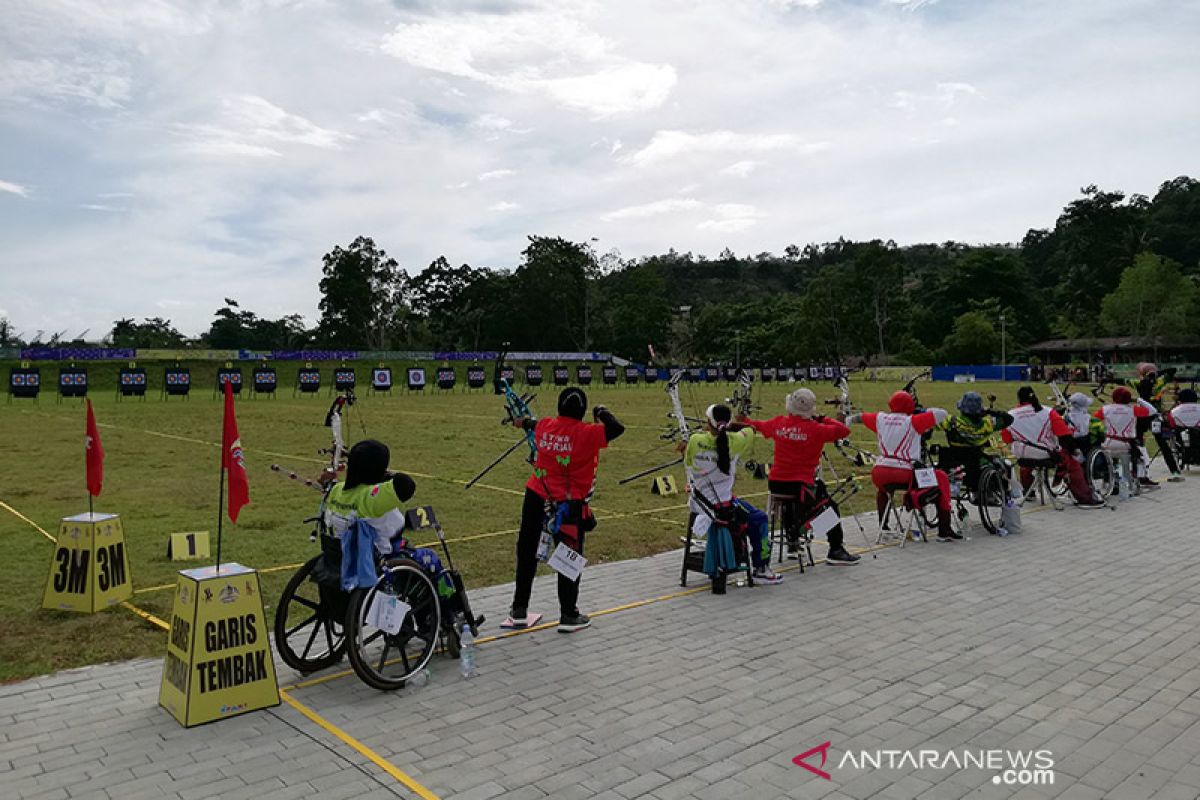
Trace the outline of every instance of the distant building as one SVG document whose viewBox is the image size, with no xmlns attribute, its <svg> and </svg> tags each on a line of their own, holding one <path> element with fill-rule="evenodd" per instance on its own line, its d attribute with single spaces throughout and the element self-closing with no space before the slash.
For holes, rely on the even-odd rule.
<svg viewBox="0 0 1200 800">
<path fill-rule="evenodd" d="M 1200 341 L 1164 340 L 1146 337 L 1094 337 L 1073 339 L 1055 339 L 1039 342 L 1028 347 L 1029 354 L 1046 364 L 1086 363 L 1090 365 L 1099 361 L 1108 364 L 1128 364 L 1146 361 L 1170 363 L 1200 361 Z"/>
</svg>

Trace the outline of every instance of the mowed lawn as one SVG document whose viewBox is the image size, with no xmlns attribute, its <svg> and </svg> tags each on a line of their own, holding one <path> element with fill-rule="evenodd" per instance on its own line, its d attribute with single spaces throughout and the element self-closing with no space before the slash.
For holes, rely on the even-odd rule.
<svg viewBox="0 0 1200 800">
<path fill-rule="evenodd" d="M 516 439 L 513 429 L 501 426 L 502 400 L 488 392 L 425 392 L 361 397 L 346 419 L 347 443 L 370 437 L 390 445 L 393 468 L 412 473 L 419 487 L 414 503 L 433 505 L 451 542 L 451 552 L 469 587 L 510 581 L 522 488 L 529 473 L 522 448 L 469 491 L 462 485 Z M 209 392 L 197 391 L 191 401 L 115 401 L 111 392 L 98 392 L 93 399 L 106 454 L 104 490 L 95 510 L 119 513 L 123 519 L 135 589 L 134 604 L 160 617 L 168 616 L 175 571 L 193 564 L 169 561 L 165 553 L 170 532 L 209 530 L 215 538 L 222 406 Z M 237 413 L 249 474 L 252 503 L 242 511 L 238 526 L 225 526 L 223 559 L 262 569 L 268 617 L 292 569 L 317 551 L 302 520 L 316 513 L 320 494 L 269 469 L 274 463 L 314 478 L 320 471 L 331 435 L 323 423 L 329 397 L 298 399 L 285 392 L 276 400 L 239 399 Z M 119 606 L 93 616 L 41 609 L 52 546 L 33 526 L 0 509 L 0 560 L 5 578 L 0 596 L 0 682 L 79 665 L 163 653 L 165 634 Z M 590 402 L 606 404 L 627 426 L 628 432 L 602 455 L 594 507 L 601 524 L 589 538 L 587 554 L 592 562 L 635 558 L 678 547 L 686 516 L 682 496 L 660 497 L 650 493 L 650 477 L 619 487 L 618 479 L 674 457 L 671 446 L 660 441 L 670 407 L 662 385 L 589 389 Z M 19 401 L 0 406 L 0 500 L 56 536 L 60 518 L 87 511 L 83 458 L 84 407 L 77 401 L 56 402 L 52 394 L 37 402 Z M 731 384 L 684 386 L 682 396 L 687 414 L 701 417 L 704 407 L 729 395 Z M 899 383 L 852 382 L 855 407 L 878 411 Z M 768 384 L 754 387 L 760 417 L 782 412 L 784 394 L 796 385 Z M 950 384 L 919 384 L 923 403 L 950 408 L 967 387 Z M 767 484 L 741 472 L 738 491 L 753 502 L 763 502 Z M 976 384 L 975 390 L 1001 394 L 998 408 L 1012 406 L 1017 384 Z M 553 414 L 558 389 L 541 386 L 533 405 L 539 415 Z M 759 439 L 750 458 L 769 462 L 772 445 Z M 830 382 L 810 384 L 822 401 L 837 395 Z M 851 505 L 858 510 L 871 507 L 871 492 L 861 491 Z M 853 432 L 858 445 L 871 449 L 872 436 L 861 427 Z M 831 450 L 835 468 L 845 476 L 852 466 Z M 862 544 L 854 527 L 847 531 L 847 545 Z M 682 483 L 682 467 L 670 470 Z"/>
</svg>

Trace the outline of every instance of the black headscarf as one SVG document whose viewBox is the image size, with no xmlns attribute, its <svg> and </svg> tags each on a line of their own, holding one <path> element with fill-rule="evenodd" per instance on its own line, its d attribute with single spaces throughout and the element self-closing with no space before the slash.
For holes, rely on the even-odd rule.
<svg viewBox="0 0 1200 800">
<path fill-rule="evenodd" d="M 390 456 L 388 446 L 376 440 L 362 440 L 351 448 L 348 461 L 344 488 L 349 489 L 362 485 L 372 485 L 380 483 L 386 479 Z"/>
<path fill-rule="evenodd" d="M 578 420 L 582 420 L 586 412 L 588 400 L 584 391 L 577 387 L 568 387 L 561 392 L 558 398 L 558 415 Z"/>
<path fill-rule="evenodd" d="M 1018 391 L 1017 396 L 1019 404 L 1026 404 L 1031 405 L 1037 411 L 1041 411 L 1042 407 L 1033 388 L 1028 386 L 1022 386 Z"/>
</svg>

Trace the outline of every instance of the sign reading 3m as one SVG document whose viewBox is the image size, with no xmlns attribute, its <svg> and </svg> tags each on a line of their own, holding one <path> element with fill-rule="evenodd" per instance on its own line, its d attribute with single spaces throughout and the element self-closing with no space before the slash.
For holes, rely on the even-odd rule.
<svg viewBox="0 0 1200 800">
<path fill-rule="evenodd" d="M 86 513 L 62 519 L 53 553 L 43 599 L 43 608 L 93 613 L 133 597 L 133 589 L 123 528 L 118 514 Z"/>
</svg>

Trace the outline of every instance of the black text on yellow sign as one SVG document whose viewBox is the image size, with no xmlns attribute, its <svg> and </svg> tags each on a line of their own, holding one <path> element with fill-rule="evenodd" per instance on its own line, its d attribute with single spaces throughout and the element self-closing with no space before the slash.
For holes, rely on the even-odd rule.
<svg viewBox="0 0 1200 800">
<path fill-rule="evenodd" d="M 238 564 L 222 564 L 218 575 L 215 566 L 180 571 L 176 590 L 167 650 L 160 687 L 159 704 L 166 708 L 185 728 L 279 704 L 280 700 L 257 573 Z"/>
<path fill-rule="evenodd" d="M 170 560 L 185 560 L 206 559 L 210 558 L 210 541 L 209 532 L 205 531 L 170 533 L 166 554 Z"/>
<path fill-rule="evenodd" d="M 677 493 L 678 490 L 674 478 L 668 474 L 654 479 L 652 486 L 652 493 L 660 495 L 669 495 Z"/>
<path fill-rule="evenodd" d="M 132 597 L 133 587 L 122 524 L 119 515 L 89 512 L 62 519 L 52 555 L 43 601 L 44 608 L 92 613 L 109 607 Z"/>
</svg>

